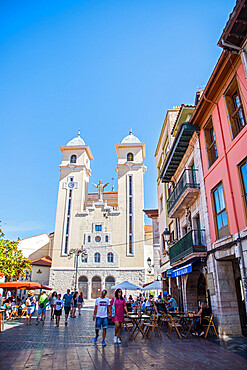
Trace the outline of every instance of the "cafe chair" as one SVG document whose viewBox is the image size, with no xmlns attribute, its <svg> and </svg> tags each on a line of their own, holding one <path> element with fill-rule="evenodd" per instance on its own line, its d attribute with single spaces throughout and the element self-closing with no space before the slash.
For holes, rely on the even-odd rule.
<svg viewBox="0 0 247 370">
<path fill-rule="evenodd" d="M 14 306 L 12 310 L 9 315 L 8 319 L 6 320 L 10 320 L 12 317 L 13 319 L 18 317 L 18 306 Z"/>
<path fill-rule="evenodd" d="M 210 328 L 212 328 L 212 332 L 213 330 L 217 338 L 219 337 L 213 321 L 213 314 L 211 314 L 210 317 L 205 316 L 203 319 L 204 321 L 208 321 L 207 322 L 206 324 L 203 324 L 203 326 L 205 329 L 205 338 L 207 338 L 209 331 Z"/>
<path fill-rule="evenodd" d="M 157 334 L 160 339 L 162 339 L 162 337 L 160 329 L 158 322 L 159 318 L 159 315 L 157 315 L 153 314 L 150 318 L 150 320 L 149 322 L 145 322 L 143 323 L 144 329 L 144 335 L 146 339 L 151 339 L 153 333 Z"/>
<path fill-rule="evenodd" d="M 182 326 L 177 320 L 176 322 L 176 319 L 171 316 L 172 315 L 167 314 L 167 322 L 168 326 L 167 333 L 168 338 L 170 339 L 171 333 L 173 329 L 175 330 L 179 338 L 182 339 L 182 337 L 178 329 L 179 328 L 183 327 Z"/>
<path fill-rule="evenodd" d="M 131 340 L 133 340 L 133 338 L 132 331 L 134 326 L 132 322 L 130 321 L 128 321 L 124 320 L 123 328 L 127 331 Z"/>
<path fill-rule="evenodd" d="M 21 313 L 20 317 L 21 316 L 22 319 L 24 315 L 27 314 L 27 308 L 26 307 L 22 309 Z"/>
</svg>

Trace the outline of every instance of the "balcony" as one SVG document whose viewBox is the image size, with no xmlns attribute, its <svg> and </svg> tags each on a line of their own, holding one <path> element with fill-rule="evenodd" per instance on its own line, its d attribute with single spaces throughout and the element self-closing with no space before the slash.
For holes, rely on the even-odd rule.
<svg viewBox="0 0 247 370">
<path fill-rule="evenodd" d="M 196 177 L 197 169 L 185 169 L 175 187 L 167 201 L 167 208 L 168 216 L 172 218 L 176 218 L 180 216 L 184 211 L 184 210 L 192 205 L 198 195 L 200 188 L 199 184 L 197 182 Z"/>
<path fill-rule="evenodd" d="M 196 229 L 190 231 L 183 237 L 170 247 L 169 250 L 170 263 L 171 265 L 181 260 L 184 262 L 196 257 L 206 257 L 206 247 L 204 241 L 204 237 L 205 231 L 203 230 Z"/>
</svg>

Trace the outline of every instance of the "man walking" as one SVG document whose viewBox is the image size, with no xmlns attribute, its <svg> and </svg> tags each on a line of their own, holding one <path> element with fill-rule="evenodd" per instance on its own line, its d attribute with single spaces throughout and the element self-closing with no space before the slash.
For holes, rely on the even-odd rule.
<svg viewBox="0 0 247 370">
<path fill-rule="evenodd" d="M 46 315 L 46 307 L 49 299 L 45 291 L 42 291 L 41 295 L 39 299 L 38 306 L 38 311 L 36 325 L 40 324 L 39 323 L 39 318 L 41 315 L 41 319 L 43 326 L 45 321 Z"/>
<path fill-rule="evenodd" d="M 102 327 L 103 331 L 102 338 L 102 346 L 106 346 L 105 338 L 106 336 L 106 330 L 108 326 L 108 316 L 109 318 L 111 314 L 110 311 L 110 301 L 108 297 L 106 297 L 107 292 L 106 290 L 102 290 L 101 295 L 101 297 L 96 299 L 93 317 L 93 321 L 95 321 L 95 331 L 96 335 L 94 339 L 94 343 L 96 343 L 99 335 L 99 331 Z"/>
<path fill-rule="evenodd" d="M 74 305 L 73 296 L 74 295 L 70 294 L 70 289 L 67 289 L 67 293 L 63 296 L 64 303 L 65 319 L 65 326 L 67 326 L 67 322 L 69 314 L 71 307 L 71 306 L 73 307 Z"/>
</svg>

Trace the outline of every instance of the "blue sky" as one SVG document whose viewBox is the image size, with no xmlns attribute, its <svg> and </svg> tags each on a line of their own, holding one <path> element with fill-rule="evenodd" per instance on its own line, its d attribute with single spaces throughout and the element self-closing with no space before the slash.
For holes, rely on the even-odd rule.
<svg viewBox="0 0 247 370">
<path fill-rule="evenodd" d="M 100 180 L 107 183 L 113 176 L 117 185 L 116 163 L 117 159 L 114 144 L 118 143 L 128 134 L 130 127 L 141 141 L 146 143 L 147 157 L 145 161 L 148 169 L 145 175 L 145 208 L 157 207 L 155 161 L 154 154 L 166 110 L 183 103 L 193 104 L 196 90 L 206 84 L 221 52 L 216 43 L 235 4 L 233 0 L 182 1 L 152 0 L 101 1 L 97 0 L 77 1 L 69 0 L 6 1 L 0 0 L 0 71 L 1 173 L 0 192 L 1 196 L 0 217 L 4 231 L 9 239 L 23 238 L 45 232 L 50 233 L 54 230 L 59 174 L 59 166 L 62 157 L 59 147 L 75 137 L 80 127 L 82 137 L 90 147 L 93 155 L 91 184 Z M 95 191 L 92 184 L 90 190 Z"/>
</svg>

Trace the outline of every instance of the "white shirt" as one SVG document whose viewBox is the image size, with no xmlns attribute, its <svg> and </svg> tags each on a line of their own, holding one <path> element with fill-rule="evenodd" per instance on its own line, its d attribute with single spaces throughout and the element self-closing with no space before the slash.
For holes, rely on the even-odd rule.
<svg viewBox="0 0 247 370">
<path fill-rule="evenodd" d="M 96 317 L 103 318 L 109 317 L 108 316 L 108 306 L 110 305 L 110 301 L 108 297 L 104 297 L 106 298 L 97 298 L 95 302 L 95 306 L 97 306 L 97 312 Z"/>
<path fill-rule="evenodd" d="M 57 299 L 56 298 L 55 305 L 56 305 L 56 309 L 57 311 L 62 309 L 64 302 L 63 304 L 63 300 L 59 299 L 61 300 Z"/>
</svg>

